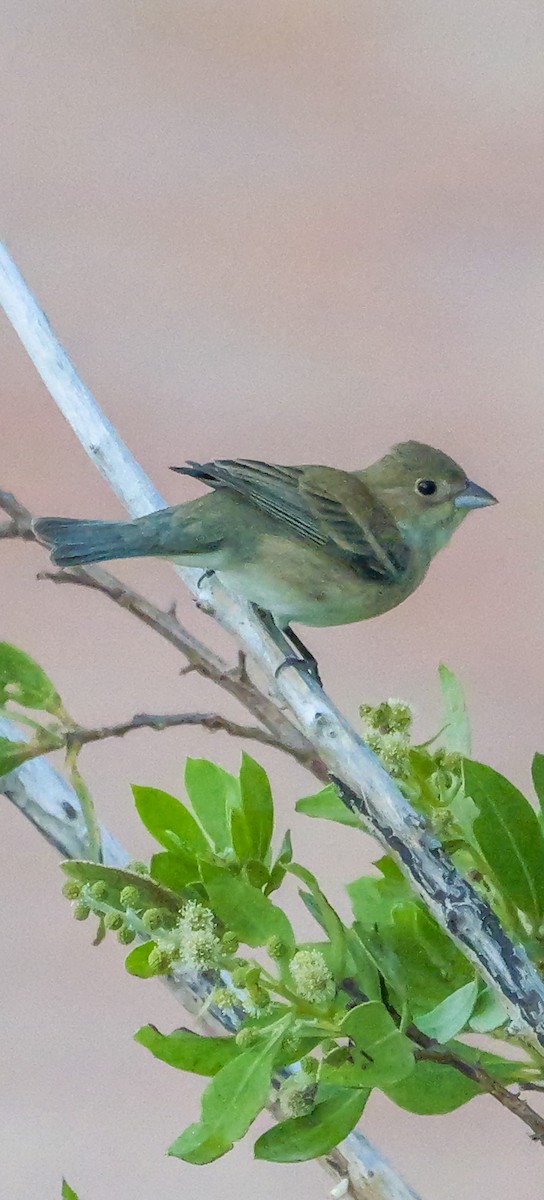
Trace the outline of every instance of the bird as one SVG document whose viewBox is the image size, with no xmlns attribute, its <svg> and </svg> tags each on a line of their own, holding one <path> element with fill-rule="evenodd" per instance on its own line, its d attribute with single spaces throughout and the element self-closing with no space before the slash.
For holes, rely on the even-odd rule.
<svg viewBox="0 0 544 1200">
<path fill-rule="evenodd" d="M 214 573 L 233 592 L 249 600 L 272 631 L 281 632 L 292 652 L 286 655 L 285 664 L 305 666 L 319 678 L 314 657 L 291 627 L 292 623 L 313 626 L 335 626 L 372 618 L 396 607 L 420 586 L 436 553 L 445 546 L 469 511 L 498 503 L 490 492 L 470 480 L 465 471 L 446 453 L 414 440 L 395 445 L 390 452 L 363 470 L 348 471 L 325 465 L 280 465 L 248 459 L 220 459 L 170 468 L 204 483 L 210 490 L 201 497 L 126 522 L 45 517 L 33 520 L 34 535 L 51 549 L 51 560 L 60 568 L 135 557 L 158 557 L 202 569 L 205 575 Z"/>
</svg>

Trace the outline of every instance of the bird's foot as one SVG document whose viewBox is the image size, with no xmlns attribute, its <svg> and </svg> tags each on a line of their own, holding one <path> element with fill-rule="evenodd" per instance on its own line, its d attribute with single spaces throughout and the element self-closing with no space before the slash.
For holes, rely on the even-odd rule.
<svg viewBox="0 0 544 1200">
<path fill-rule="evenodd" d="M 275 671 L 275 679 L 286 667 L 293 667 L 309 677 L 322 688 L 322 684 L 316 659 L 289 625 L 281 627 L 277 625 L 271 613 L 254 604 L 252 606 L 256 614 L 274 640 L 279 649 L 286 653 L 283 661 Z M 293 649 L 297 650 L 298 654 L 288 653 Z"/>
<path fill-rule="evenodd" d="M 199 578 L 197 582 L 197 588 L 200 588 L 205 580 L 209 578 L 215 574 L 215 571 L 212 569 L 207 569 Z"/>
<path fill-rule="evenodd" d="M 295 668 L 302 674 L 306 675 L 320 687 L 322 687 L 322 681 L 319 672 L 317 661 L 312 657 L 301 658 L 293 654 L 286 656 L 282 663 L 276 669 L 274 675 L 276 679 L 283 670 L 289 667 Z"/>
</svg>

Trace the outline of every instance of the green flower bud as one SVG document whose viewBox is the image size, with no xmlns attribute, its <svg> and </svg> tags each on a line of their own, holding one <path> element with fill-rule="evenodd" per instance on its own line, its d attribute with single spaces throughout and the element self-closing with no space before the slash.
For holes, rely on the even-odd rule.
<svg viewBox="0 0 544 1200">
<path fill-rule="evenodd" d="M 312 1003 L 323 1004 L 331 1002 L 335 994 L 336 988 L 332 977 L 321 950 L 309 948 L 297 952 L 290 963 L 290 970 L 298 995 Z"/>
<path fill-rule="evenodd" d="M 136 936 L 135 931 L 126 925 L 122 925 L 117 932 L 117 938 L 120 943 L 124 945 L 128 945 L 132 943 Z"/>
<path fill-rule="evenodd" d="M 297 1072 L 282 1084 L 279 1091 L 279 1101 L 280 1107 L 285 1117 L 294 1117 L 305 1116 L 313 1111 L 317 1089 L 317 1084 L 314 1080 L 310 1080 L 303 1072 Z"/>
<path fill-rule="evenodd" d="M 148 961 L 149 966 L 152 971 L 157 974 L 166 974 L 171 970 L 173 959 L 172 953 L 158 946 L 154 946 L 149 954 Z"/>
<path fill-rule="evenodd" d="M 90 913 L 90 908 L 84 901 L 80 900 L 74 904 L 72 912 L 75 919 L 79 921 L 82 921 L 87 919 Z"/>
<path fill-rule="evenodd" d="M 409 744 L 401 733 L 395 732 L 382 733 L 377 731 L 371 731 L 366 738 L 367 744 L 376 754 L 380 759 L 385 769 L 394 777 L 401 777 L 409 775 L 410 769 Z"/>
<path fill-rule="evenodd" d="M 123 907 L 128 908 L 137 908 L 141 906 L 141 901 L 139 893 L 135 886 L 126 886 L 121 890 L 120 897 L 120 902 Z"/>
<path fill-rule="evenodd" d="M 124 922 L 121 914 L 116 912 L 107 912 L 104 917 L 104 923 L 107 930 L 116 930 L 120 929 Z"/>
<path fill-rule="evenodd" d="M 127 864 L 125 869 L 127 872 L 144 876 L 148 876 L 149 872 L 148 866 L 144 863 L 140 861 L 132 861 Z"/>
<path fill-rule="evenodd" d="M 270 1003 L 270 998 L 268 993 L 264 988 L 257 985 L 252 985 L 247 988 L 247 991 L 254 1006 L 259 1009 L 266 1008 Z"/>
<path fill-rule="evenodd" d="M 213 912 L 207 907 L 197 901 L 190 900 L 185 903 L 178 922 L 179 927 L 182 932 L 193 932 L 198 931 L 215 932 L 215 920 Z"/>
<path fill-rule="evenodd" d="M 217 966 L 221 957 L 221 944 L 215 932 L 215 919 L 211 910 L 198 902 L 190 900 L 186 903 L 178 920 L 179 942 L 179 952 L 182 963 L 191 968 L 202 971 L 211 970 Z"/>
<path fill-rule="evenodd" d="M 107 886 L 104 880 L 98 880 L 92 884 L 88 890 L 89 895 L 92 899 L 103 900 L 107 893 Z"/>
<path fill-rule="evenodd" d="M 241 988 L 245 987 L 247 972 L 248 969 L 247 964 L 242 964 L 234 968 L 231 974 L 232 982 L 234 987 Z"/>
<path fill-rule="evenodd" d="M 151 932 L 163 926 L 163 915 L 160 909 L 156 908 L 149 908 L 144 911 L 141 918 L 143 924 L 146 929 Z"/>
<path fill-rule="evenodd" d="M 81 885 L 74 880 L 67 880 L 62 887 L 62 895 L 69 900 L 74 900 L 78 899 L 81 893 Z"/>
<path fill-rule="evenodd" d="M 240 1006 L 240 1000 L 230 988 L 226 987 L 218 987 L 214 988 L 210 996 L 210 1004 L 222 1010 L 232 1009 Z"/>
<path fill-rule="evenodd" d="M 394 699 L 389 699 L 376 706 L 360 705 L 360 714 L 364 722 L 372 728 L 383 734 L 394 733 L 402 734 L 406 739 L 409 734 L 413 717 L 412 711 L 409 705 L 402 701 Z"/>
<path fill-rule="evenodd" d="M 266 942 L 266 949 L 268 954 L 272 959 L 277 960 L 283 957 L 286 952 L 286 947 L 278 935 L 274 935 Z"/>
<path fill-rule="evenodd" d="M 241 1050 L 245 1050 L 251 1047 L 258 1039 L 258 1032 L 255 1028 L 250 1027 L 244 1028 L 238 1031 L 236 1035 L 236 1043 L 240 1048 Z"/>
<path fill-rule="evenodd" d="M 221 942 L 221 949 L 227 954 L 235 954 L 239 947 L 239 940 L 235 934 L 231 931 L 227 930 L 223 935 Z"/>
<path fill-rule="evenodd" d="M 289 1033 L 284 1036 L 281 1043 L 282 1049 L 286 1055 L 292 1055 L 293 1059 L 297 1053 L 299 1045 L 298 1040 L 293 1033 Z"/>
</svg>

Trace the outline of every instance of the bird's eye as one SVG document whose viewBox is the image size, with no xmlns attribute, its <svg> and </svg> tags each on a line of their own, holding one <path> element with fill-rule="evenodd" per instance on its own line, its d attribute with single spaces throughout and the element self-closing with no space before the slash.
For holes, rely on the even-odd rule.
<svg viewBox="0 0 544 1200">
<path fill-rule="evenodd" d="M 435 494 L 437 490 L 437 484 L 432 479 L 419 479 L 416 484 L 416 489 L 419 494 L 427 497 Z"/>
</svg>

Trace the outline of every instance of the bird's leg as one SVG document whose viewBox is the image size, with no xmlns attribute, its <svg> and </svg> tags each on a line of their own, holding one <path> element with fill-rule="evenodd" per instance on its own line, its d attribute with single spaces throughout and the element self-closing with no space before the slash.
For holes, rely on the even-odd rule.
<svg viewBox="0 0 544 1200">
<path fill-rule="evenodd" d="M 285 654 L 284 660 L 275 671 L 276 678 L 281 671 L 288 667 L 293 667 L 307 674 L 322 687 L 316 659 L 288 625 L 282 629 L 277 625 L 271 613 L 253 604 L 254 610 L 277 645 Z M 293 647 L 299 651 L 301 658 L 290 652 Z"/>
<path fill-rule="evenodd" d="M 322 683 L 316 658 L 290 626 L 285 626 L 282 631 L 286 637 L 299 653 L 302 658 L 293 660 L 304 665 L 303 668 L 318 684 L 321 688 Z M 279 667 L 280 671 L 285 665 L 293 665 L 293 662 L 287 661 Z M 291 660 L 294 656 L 290 656 Z"/>
</svg>

